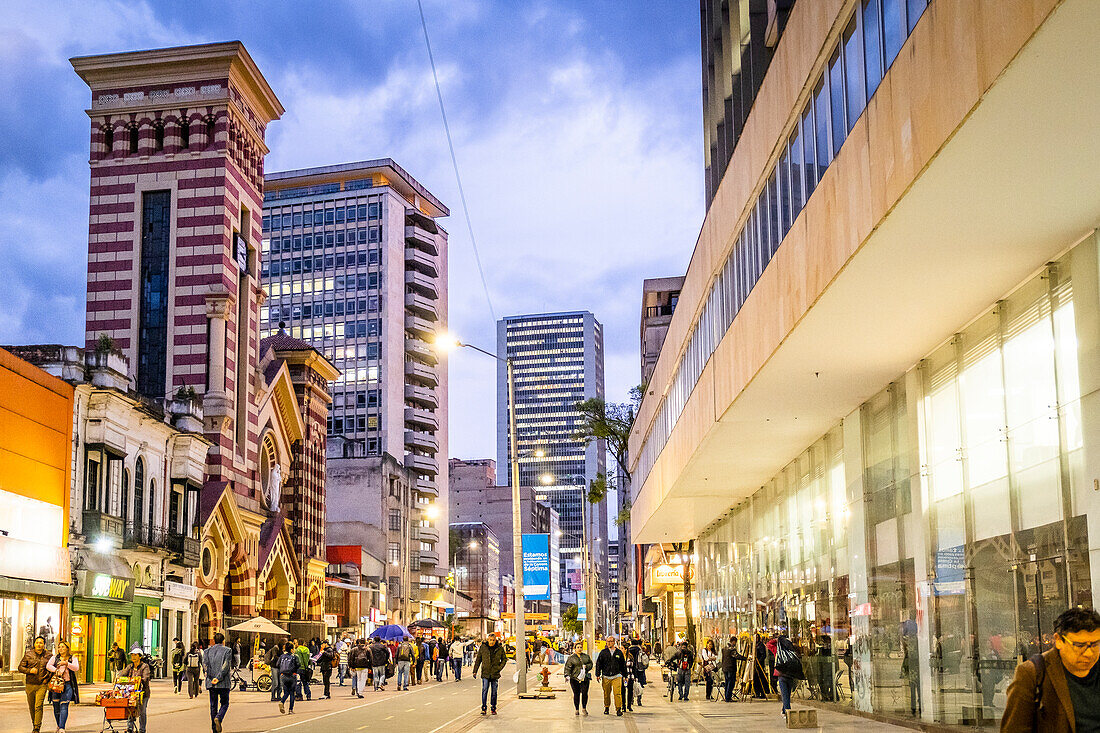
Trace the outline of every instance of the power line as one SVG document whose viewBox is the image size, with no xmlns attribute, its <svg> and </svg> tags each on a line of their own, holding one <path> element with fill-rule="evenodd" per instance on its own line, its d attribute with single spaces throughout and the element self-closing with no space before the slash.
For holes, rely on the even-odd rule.
<svg viewBox="0 0 1100 733">
<path fill-rule="evenodd" d="M 450 154 L 460 196 L 461 203 L 475 259 L 489 310 L 494 323 L 497 321 L 491 299 L 471 222 L 466 199 L 453 144 L 440 87 L 422 4 L 422 0 L 417 0 L 425 41 L 429 58 Z"/>
</svg>

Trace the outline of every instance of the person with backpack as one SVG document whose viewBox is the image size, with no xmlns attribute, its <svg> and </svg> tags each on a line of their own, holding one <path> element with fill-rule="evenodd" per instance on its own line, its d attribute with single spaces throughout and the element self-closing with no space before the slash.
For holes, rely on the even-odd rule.
<svg viewBox="0 0 1100 733">
<path fill-rule="evenodd" d="M 202 675 L 202 654 L 198 642 L 194 641 L 185 657 L 184 664 L 187 678 L 189 699 L 193 699 L 199 695 L 200 689 L 200 683 Z"/>
<path fill-rule="evenodd" d="M 283 652 L 277 661 L 273 671 L 278 673 L 280 694 L 278 700 L 280 714 L 288 713 L 285 704 L 289 699 L 289 714 L 293 714 L 293 710 L 296 696 L 295 692 L 298 681 L 298 674 L 300 666 L 300 661 L 296 652 L 296 648 L 292 642 L 286 642 L 283 647 Z"/>
<path fill-rule="evenodd" d="M 303 692 L 305 701 L 311 701 L 311 691 L 309 685 L 311 680 L 312 672 L 310 664 L 310 652 L 308 647 L 303 644 L 298 643 L 294 651 L 299 661 L 298 675 L 301 689 L 296 691 L 296 698 L 301 699 Z"/>
<path fill-rule="evenodd" d="M 181 641 L 177 637 L 174 641 L 174 646 L 171 653 L 170 660 L 173 678 L 173 682 L 174 694 L 179 694 L 182 688 L 184 673 L 184 659 L 186 651 Z"/>
<path fill-rule="evenodd" d="M 370 653 L 365 644 L 364 640 L 360 638 L 348 653 L 349 664 L 352 674 L 352 696 L 362 698 L 367 685 L 368 669 L 370 665 Z"/>
<path fill-rule="evenodd" d="M 593 667 L 593 662 L 590 656 L 584 652 L 582 646 L 578 644 L 573 647 L 572 652 L 565 662 L 563 673 L 568 680 L 573 693 L 573 699 L 576 717 L 580 715 L 582 710 L 584 715 L 588 715 L 587 706 L 589 690 Z"/>
<path fill-rule="evenodd" d="M 323 695 L 324 699 L 331 699 L 330 688 L 331 676 L 336 658 L 333 650 L 326 641 L 319 642 L 319 650 L 314 658 L 322 677 L 324 691 Z"/>
<path fill-rule="evenodd" d="M 675 672 L 678 697 L 679 701 L 688 701 L 691 683 L 691 674 L 695 660 L 695 652 L 688 640 L 684 639 L 679 643 L 678 647 L 669 658 L 669 665 Z"/>
<path fill-rule="evenodd" d="M 463 661 L 463 657 L 464 645 L 462 639 L 455 638 L 448 650 L 448 655 L 454 676 L 456 682 L 460 681 Z"/>
<path fill-rule="evenodd" d="M 142 692 L 141 703 L 135 715 L 130 717 L 127 724 L 128 733 L 133 733 L 135 720 L 138 722 L 141 733 L 146 733 L 147 715 L 150 693 L 150 680 L 152 676 L 152 669 L 145 657 L 145 652 L 140 645 L 135 644 L 131 649 L 129 655 L 130 662 L 120 671 L 120 676 L 135 677 L 140 680 Z"/>
<path fill-rule="evenodd" d="M 491 633 L 486 642 L 481 645 L 475 658 L 472 674 L 476 676 L 480 667 L 482 683 L 482 695 L 481 714 L 485 716 L 487 697 L 491 705 L 492 715 L 496 715 L 498 685 L 500 676 L 507 663 L 507 657 L 502 644 L 498 643 L 496 633 Z"/>
<path fill-rule="evenodd" d="M 784 717 L 791 706 L 790 702 L 791 694 L 799 681 L 805 679 L 799 651 L 785 634 L 781 633 L 767 642 L 766 647 L 774 659 L 774 666 L 773 675 L 782 700 L 782 708 L 781 713 Z"/>
<path fill-rule="evenodd" d="M 1007 690 L 1007 699 L 1000 730 L 1004 733 L 1094 733 L 1100 730 L 1100 654 L 1100 615 L 1092 608 L 1071 608 L 1054 620 L 1054 648 L 1032 657 L 1016 667 L 1014 677 Z"/>
<path fill-rule="evenodd" d="M 405 637 L 398 647 L 396 658 L 397 691 L 409 690 L 411 667 L 414 660 L 415 654 L 415 647 L 409 637 Z"/>
<path fill-rule="evenodd" d="M 370 659 L 373 670 L 374 691 L 381 691 L 386 679 L 386 667 L 391 661 L 389 650 L 381 640 L 376 638 L 370 648 Z"/>
<path fill-rule="evenodd" d="M 229 708 L 229 696 L 232 683 L 232 671 L 235 658 L 234 650 L 224 645 L 225 637 L 219 632 L 214 635 L 214 644 L 203 652 L 202 665 L 206 678 L 206 685 L 210 700 L 210 708 L 211 726 L 214 733 L 221 733 L 222 723 Z"/>
<path fill-rule="evenodd" d="M 638 706 L 642 706 L 642 691 L 646 684 L 646 670 L 649 664 L 649 656 L 644 651 L 639 638 L 634 637 L 629 642 L 626 652 L 626 657 L 628 665 L 628 672 L 626 696 L 627 710 L 632 711 L 636 699 Z"/>
</svg>

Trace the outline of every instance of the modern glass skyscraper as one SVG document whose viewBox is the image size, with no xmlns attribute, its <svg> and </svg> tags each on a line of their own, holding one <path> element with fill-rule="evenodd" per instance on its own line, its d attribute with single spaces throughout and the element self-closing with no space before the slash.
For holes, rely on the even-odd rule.
<svg viewBox="0 0 1100 733">
<path fill-rule="evenodd" d="M 389 455 L 405 465 L 416 492 L 415 542 L 403 552 L 402 565 L 407 560 L 429 578 L 420 584 L 433 586 L 438 562 L 446 566 L 447 488 L 447 373 L 429 344 L 437 328 L 445 328 L 447 312 L 447 234 L 434 220 L 449 214 L 448 208 L 390 158 L 269 174 L 265 177 L 263 278 L 269 297 L 260 314 L 264 336 L 276 332 L 283 323 L 289 335 L 310 342 L 337 365 L 342 374 L 332 386 L 333 403 L 329 418 L 330 464 L 344 458 Z M 362 521 L 378 525 L 378 519 L 364 516 Z"/>
<path fill-rule="evenodd" d="M 582 533 L 582 505 L 586 487 L 605 469 L 605 447 L 601 441 L 587 444 L 577 437 L 580 419 L 574 404 L 592 397 L 604 398 L 604 354 L 602 326 L 589 311 L 513 316 L 498 320 L 497 353 L 511 358 L 514 366 L 517 437 L 521 486 L 535 486 L 538 499 L 557 511 L 560 519 L 560 579 L 564 579 L 566 566 L 579 561 Z M 505 365 L 501 363 L 498 370 L 498 406 L 497 427 L 498 483 L 510 485 L 510 454 L 508 440 L 508 395 Z M 591 507 L 588 516 L 593 561 L 602 572 L 606 562 L 606 504 Z M 575 602 L 575 592 L 568 583 L 560 583 L 563 601 Z"/>
</svg>

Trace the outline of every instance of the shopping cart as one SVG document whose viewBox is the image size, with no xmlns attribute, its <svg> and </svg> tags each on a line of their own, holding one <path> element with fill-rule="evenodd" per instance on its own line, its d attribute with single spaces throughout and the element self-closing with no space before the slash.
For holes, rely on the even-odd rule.
<svg viewBox="0 0 1100 733">
<path fill-rule="evenodd" d="M 129 726 L 129 722 L 136 714 L 141 705 L 143 693 L 141 679 L 136 677 L 118 677 L 111 689 L 97 694 L 94 703 L 104 709 L 104 722 L 100 732 L 112 731 L 117 732 L 125 731 Z"/>
</svg>

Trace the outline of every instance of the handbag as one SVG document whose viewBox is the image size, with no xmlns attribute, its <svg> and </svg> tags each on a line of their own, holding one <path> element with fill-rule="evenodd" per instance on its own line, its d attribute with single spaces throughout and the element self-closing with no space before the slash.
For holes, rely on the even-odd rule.
<svg viewBox="0 0 1100 733">
<path fill-rule="evenodd" d="M 54 673 L 51 677 L 48 683 L 48 690 L 53 693 L 61 694 L 65 688 L 65 678 L 59 673 Z"/>
</svg>

